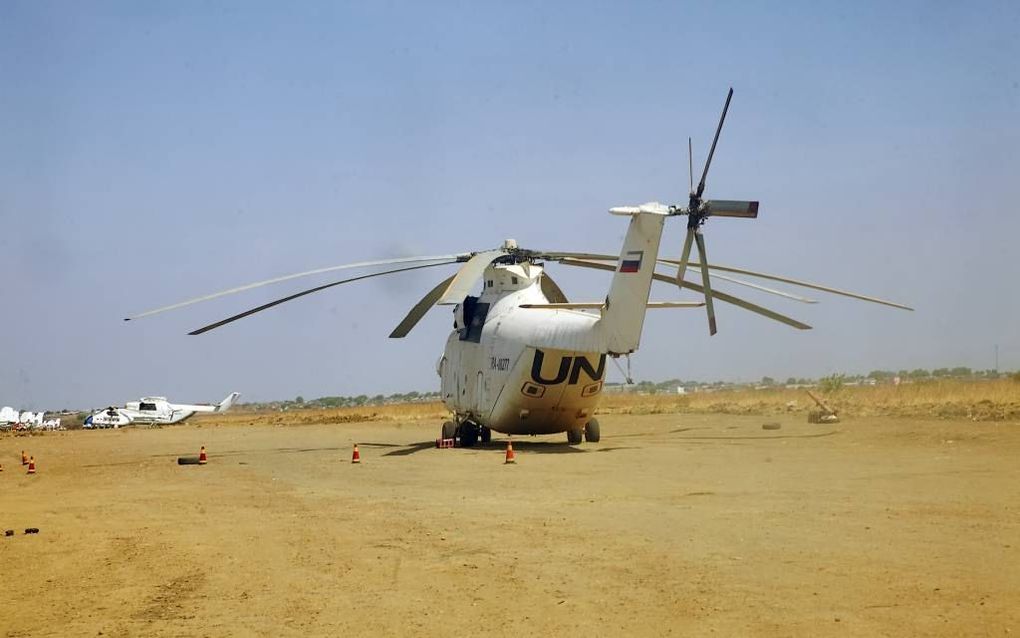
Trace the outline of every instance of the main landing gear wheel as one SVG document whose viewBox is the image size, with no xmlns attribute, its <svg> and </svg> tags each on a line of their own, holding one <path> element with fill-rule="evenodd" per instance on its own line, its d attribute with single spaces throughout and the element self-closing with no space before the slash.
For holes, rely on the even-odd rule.
<svg viewBox="0 0 1020 638">
<path fill-rule="evenodd" d="M 485 444 L 488 444 L 491 440 L 491 429 L 485 426 L 480 426 L 480 441 Z"/>
<path fill-rule="evenodd" d="M 587 442 L 592 443 L 598 443 L 600 440 L 600 428 L 599 423 L 596 419 L 592 419 L 584 426 L 584 437 Z"/>
<path fill-rule="evenodd" d="M 575 429 L 573 430 L 568 430 L 567 432 L 568 444 L 573 445 L 579 445 L 582 441 L 582 429 Z"/>
<path fill-rule="evenodd" d="M 461 422 L 459 429 L 460 442 L 462 447 L 472 447 L 476 445 L 479 435 L 479 426 L 469 421 Z"/>
<path fill-rule="evenodd" d="M 451 439 L 455 438 L 456 434 L 456 424 L 451 421 L 445 421 L 442 426 L 442 439 Z"/>
</svg>

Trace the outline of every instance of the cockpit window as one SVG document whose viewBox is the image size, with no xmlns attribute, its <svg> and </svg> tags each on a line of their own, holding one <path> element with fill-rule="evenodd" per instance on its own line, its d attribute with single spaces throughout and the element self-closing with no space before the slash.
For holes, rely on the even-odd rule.
<svg viewBox="0 0 1020 638">
<path fill-rule="evenodd" d="M 464 326 L 459 329 L 459 337 L 461 341 L 467 341 L 476 343 L 480 342 L 483 327 L 490 305 L 487 303 L 479 303 L 477 297 L 467 296 L 462 305 Z"/>
<path fill-rule="evenodd" d="M 141 402 L 139 408 L 142 411 L 155 411 L 157 406 L 153 403 L 147 403 Z"/>
</svg>

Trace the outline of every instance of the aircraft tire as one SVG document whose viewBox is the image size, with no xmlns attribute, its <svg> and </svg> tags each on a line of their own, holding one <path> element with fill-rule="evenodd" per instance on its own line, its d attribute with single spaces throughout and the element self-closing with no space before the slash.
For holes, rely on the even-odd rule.
<svg viewBox="0 0 1020 638">
<path fill-rule="evenodd" d="M 177 457 L 177 465 L 196 465 L 200 464 L 198 456 L 187 456 L 185 457 Z"/>
<path fill-rule="evenodd" d="M 451 421 L 447 421 L 443 423 L 441 433 L 443 439 L 451 439 L 455 438 L 456 434 L 456 424 Z"/>
<path fill-rule="evenodd" d="M 598 443 L 600 440 L 600 426 L 597 419 L 592 419 L 584 426 L 584 437 L 587 442 L 592 443 Z"/>
<path fill-rule="evenodd" d="M 480 428 L 480 441 L 485 444 L 488 444 L 491 440 L 491 429 L 482 425 Z"/>
<path fill-rule="evenodd" d="M 478 441 L 479 429 L 477 425 L 469 421 L 465 421 L 460 426 L 460 439 L 462 447 L 474 447 Z"/>
<path fill-rule="evenodd" d="M 568 445 L 578 445 L 582 443 L 583 437 L 583 433 L 582 429 L 578 428 L 579 429 L 567 430 Z"/>
</svg>

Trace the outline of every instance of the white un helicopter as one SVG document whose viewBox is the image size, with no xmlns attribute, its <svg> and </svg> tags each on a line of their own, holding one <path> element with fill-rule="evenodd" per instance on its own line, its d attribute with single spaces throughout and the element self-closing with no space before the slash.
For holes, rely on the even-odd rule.
<svg viewBox="0 0 1020 638">
<path fill-rule="evenodd" d="M 208 413 L 223 412 L 229 410 L 239 397 L 241 393 L 233 392 L 217 405 L 200 404 L 172 404 L 164 397 L 144 397 L 137 401 L 127 402 L 124 407 L 109 407 L 98 411 L 85 418 L 83 426 L 88 429 L 99 428 L 117 428 L 132 424 L 174 424 L 182 422 L 197 413 Z"/>
<path fill-rule="evenodd" d="M 908 306 L 812 283 L 707 262 L 702 226 L 709 217 L 757 218 L 759 202 L 703 199 L 705 181 L 733 93 L 730 89 L 700 180 L 695 189 L 691 162 L 691 188 L 686 206 L 651 203 L 609 209 L 612 214 L 629 218 L 628 230 L 619 256 L 600 254 L 526 249 L 509 239 L 496 249 L 445 255 L 403 258 L 342 265 L 261 281 L 138 314 L 129 320 L 299 277 L 347 269 L 389 266 L 386 270 L 344 279 L 298 292 L 192 331 L 191 335 L 201 334 L 283 303 L 342 284 L 377 276 L 460 263 L 459 269 L 426 294 L 391 333 L 390 338 L 404 338 L 433 305 L 453 305 L 455 322 L 437 367 L 443 400 L 455 417 L 442 425 L 442 438 L 458 437 L 465 447 L 490 440 L 492 430 L 517 436 L 566 432 L 569 444 L 600 441 L 600 428 L 594 414 L 602 395 L 607 355 L 615 358 L 638 350 L 646 309 L 706 307 L 710 334 L 717 332 L 714 302 L 730 304 L 801 330 L 809 325 L 712 288 L 713 277 L 807 303 L 815 301 L 734 278 L 719 273 L 747 275 L 908 310 Z M 576 303 L 569 300 L 544 269 L 545 262 L 614 272 L 607 296 L 602 301 Z M 679 259 L 659 259 L 659 245 L 666 219 L 686 216 L 687 234 Z M 702 294 L 702 302 L 648 301 L 652 281 L 661 281 Z M 700 274 L 700 283 L 685 278 L 688 267 Z M 700 261 L 690 262 L 691 250 L 696 243 Z M 481 279 L 481 294 L 472 294 Z M 669 272 L 655 271 L 660 264 Z"/>
</svg>

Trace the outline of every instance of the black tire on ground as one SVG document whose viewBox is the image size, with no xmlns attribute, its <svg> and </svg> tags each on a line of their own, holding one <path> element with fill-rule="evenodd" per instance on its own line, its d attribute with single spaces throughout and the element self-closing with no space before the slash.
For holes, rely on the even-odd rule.
<svg viewBox="0 0 1020 638">
<path fill-rule="evenodd" d="M 584 432 L 585 440 L 590 443 L 598 443 L 600 440 L 600 426 L 597 419 L 592 419 L 585 425 Z"/>
<path fill-rule="evenodd" d="M 778 430 L 782 427 L 780 423 L 766 423 L 761 426 L 763 430 Z"/>
<path fill-rule="evenodd" d="M 567 431 L 568 444 L 573 445 L 577 445 L 582 443 L 583 435 L 583 431 L 580 428 L 576 429 Z"/>
<path fill-rule="evenodd" d="M 472 447 L 477 443 L 479 431 L 477 425 L 468 421 L 464 421 L 460 426 L 460 439 L 462 447 Z"/>
<path fill-rule="evenodd" d="M 443 423 L 442 428 L 441 434 L 443 439 L 451 439 L 455 438 L 456 432 L 456 424 L 451 421 L 447 421 Z"/>
<path fill-rule="evenodd" d="M 491 429 L 485 426 L 480 426 L 480 439 L 482 443 L 488 444 L 491 440 Z"/>
<path fill-rule="evenodd" d="M 188 456 L 186 457 L 178 457 L 177 462 L 178 465 L 199 465 L 199 456 Z"/>
</svg>

